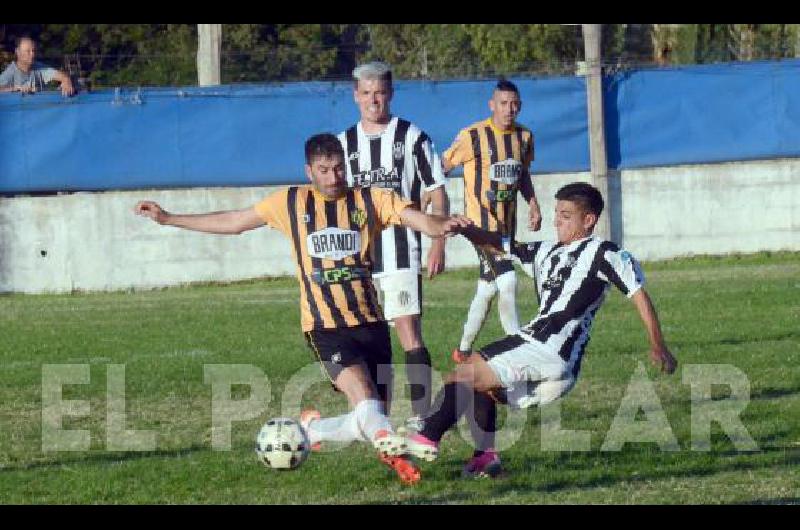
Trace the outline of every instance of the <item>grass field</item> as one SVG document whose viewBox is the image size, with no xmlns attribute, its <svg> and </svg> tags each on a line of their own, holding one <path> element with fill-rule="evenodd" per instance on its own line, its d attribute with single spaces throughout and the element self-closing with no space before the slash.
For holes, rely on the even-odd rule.
<svg viewBox="0 0 800 530">
<path fill-rule="evenodd" d="M 460 468 L 472 449 L 456 432 L 446 436 L 438 462 L 423 465 L 424 480 L 416 487 L 403 487 L 364 445 L 313 455 L 297 472 L 272 472 L 257 462 L 253 450 L 254 436 L 263 420 L 280 414 L 287 381 L 300 370 L 318 373 L 299 330 L 298 290 L 294 279 L 263 280 L 227 285 L 196 286 L 144 292 L 0 297 L 0 502 L 5 503 L 582 503 L 800 503 L 800 254 L 779 253 L 645 263 L 649 291 L 657 305 L 667 340 L 682 365 L 673 377 L 661 375 L 647 363 L 647 339 L 633 306 L 615 291 L 598 315 L 578 385 L 560 403 L 561 429 L 590 432 L 590 451 L 542 450 L 541 410 L 500 415 L 501 424 L 519 439 L 502 453 L 507 474 L 496 480 L 465 481 L 459 478 Z M 682 380 L 683 370 L 697 364 L 731 365 L 747 375 L 751 398 L 740 418 L 759 450 L 740 451 L 718 424 L 712 424 L 710 451 L 691 450 L 691 387 Z M 255 366 L 268 378 L 272 397 L 265 412 L 255 419 L 232 423 L 232 450 L 211 449 L 211 386 L 203 382 L 206 364 L 242 364 Z M 90 450 L 42 452 L 42 381 L 44 364 L 88 364 L 91 383 L 63 386 L 63 399 L 89 401 L 88 416 L 64 416 L 63 429 L 87 429 L 92 437 Z M 646 362 L 648 381 L 678 443 L 678 451 L 661 451 L 654 442 L 628 442 L 618 451 L 601 450 L 639 361 Z M 475 281 L 475 270 L 450 272 L 425 284 L 424 336 L 441 374 L 451 367 L 448 353 L 458 339 Z M 114 364 L 125 365 L 127 429 L 154 431 L 157 443 L 153 451 L 107 451 L 107 367 Z M 315 405 L 326 415 L 346 411 L 344 398 L 320 380 L 303 393 L 302 406 Z M 521 319 L 527 321 L 535 311 L 535 297 L 529 280 L 520 274 L 519 302 Z M 482 345 L 501 336 L 495 308 L 477 343 Z M 410 408 L 399 388 L 391 417 L 401 423 Z M 726 399 L 732 391 L 724 384 L 714 385 L 713 399 Z M 248 398 L 248 387 L 233 386 L 234 399 Z M 637 422 L 652 419 L 648 412 L 640 411 Z M 405 380 L 402 366 L 396 370 L 397 380 Z M 400 348 L 395 341 L 395 358 L 401 363 Z"/>
</svg>

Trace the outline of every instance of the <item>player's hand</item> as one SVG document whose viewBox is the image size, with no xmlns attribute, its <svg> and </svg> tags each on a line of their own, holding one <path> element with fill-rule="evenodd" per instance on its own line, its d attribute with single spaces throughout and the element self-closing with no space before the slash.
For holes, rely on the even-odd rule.
<svg viewBox="0 0 800 530">
<path fill-rule="evenodd" d="M 650 357 L 653 365 L 659 367 L 662 372 L 669 374 L 673 374 L 677 366 L 677 360 L 666 347 L 662 345 L 663 346 L 652 348 L 650 352 Z"/>
<path fill-rule="evenodd" d="M 134 213 L 141 216 L 147 217 L 160 224 L 164 223 L 168 215 L 168 213 L 159 206 L 156 202 L 150 201 L 139 201 L 134 208 Z"/>
<path fill-rule="evenodd" d="M 444 271 L 445 265 L 445 244 L 443 239 L 433 239 L 429 250 L 427 267 L 428 273 L 428 278 L 431 279 L 436 275 Z"/>
<path fill-rule="evenodd" d="M 62 96 L 67 97 L 71 96 L 75 93 L 71 80 L 67 79 L 61 83 L 60 87 Z"/>
<path fill-rule="evenodd" d="M 34 88 L 28 85 L 21 85 L 17 87 L 18 91 L 24 94 L 31 93 L 35 92 Z"/>
<path fill-rule="evenodd" d="M 537 231 L 541 228 L 542 218 L 541 212 L 538 203 L 533 199 L 529 204 L 529 228 L 533 231 Z"/>
<path fill-rule="evenodd" d="M 443 236 L 448 237 L 457 234 L 464 228 L 471 227 L 474 223 L 469 218 L 463 215 L 452 215 L 444 222 L 443 231 Z"/>
</svg>

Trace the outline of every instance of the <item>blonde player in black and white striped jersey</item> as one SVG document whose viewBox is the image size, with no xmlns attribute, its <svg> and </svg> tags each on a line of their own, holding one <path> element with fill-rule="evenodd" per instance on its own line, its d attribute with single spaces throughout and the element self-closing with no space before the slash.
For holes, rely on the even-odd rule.
<svg viewBox="0 0 800 530">
<path fill-rule="evenodd" d="M 440 160 L 431 140 L 425 132 L 408 121 L 391 114 L 390 105 L 393 93 L 391 68 L 381 61 L 361 65 L 354 70 L 354 99 L 360 111 L 360 121 L 338 135 L 345 152 L 348 184 L 353 187 L 375 187 L 393 190 L 406 200 L 419 205 L 424 212 L 430 202 L 432 214 L 447 215 L 448 209 L 445 180 Z M 428 413 L 431 397 L 431 358 L 422 338 L 420 318 L 422 306 L 421 257 L 421 237 L 419 232 L 399 225 L 384 230 L 374 249 L 373 274 L 382 293 L 382 304 L 386 318 L 392 321 L 406 356 L 406 367 L 414 416 L 407 423 L 412 429 L 419 426 L 415 419 Z M 444 269 L 444 240 L 432 240 L 427 260 L 428 276 L 432 278 Z"/>
</svg>

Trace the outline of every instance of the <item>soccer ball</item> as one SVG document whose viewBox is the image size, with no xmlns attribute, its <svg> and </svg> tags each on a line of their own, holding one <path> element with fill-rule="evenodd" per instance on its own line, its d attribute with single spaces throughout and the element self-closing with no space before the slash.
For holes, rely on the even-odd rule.
<svg viewBox="0 0 800 530">
<path fill-rule="evenodd" d="M 255 449 L 259 460 L 266 466 L 275 469 L 284 470 L 297 469 L 308 457 L 310 444 L 306 432 L 298 421 L 288 418 L 274 418 L 264 423 L 257 436 Z"/>
</svg>

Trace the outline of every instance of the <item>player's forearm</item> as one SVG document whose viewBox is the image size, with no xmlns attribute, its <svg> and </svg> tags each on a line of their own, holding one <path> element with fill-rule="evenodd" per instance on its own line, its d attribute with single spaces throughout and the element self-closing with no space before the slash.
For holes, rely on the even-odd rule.
<svg viewBox="0 0 800 530">
<path fill-rule="evenodd" d="M 461 234 L 476 246 L 492 254 L 505 254 L 502 244 L 502 238 L 500 234 L 495 232 L 489 232 L 474 225 L 461 230 Z"/>
<path fill-rule="evenodd" d="M 651 347 L 655 348 L 660 347 L 664 347 L 664 339 L 659 320 L 655 309 L 649 296 L 642 287 L 632 296 L 632 300 L 636 307 L 646 330 Z"/>
<path fill-rule="evenodd" d="M 194 231 L 217 234 L 239 234 L 245 230 L 239 221 L 238 212 L 232 211 L 225 212 L 216 212 L 204 214 L 174 214 L 166 213 L 161 224 L 167 225 Z"/>
</svg>

